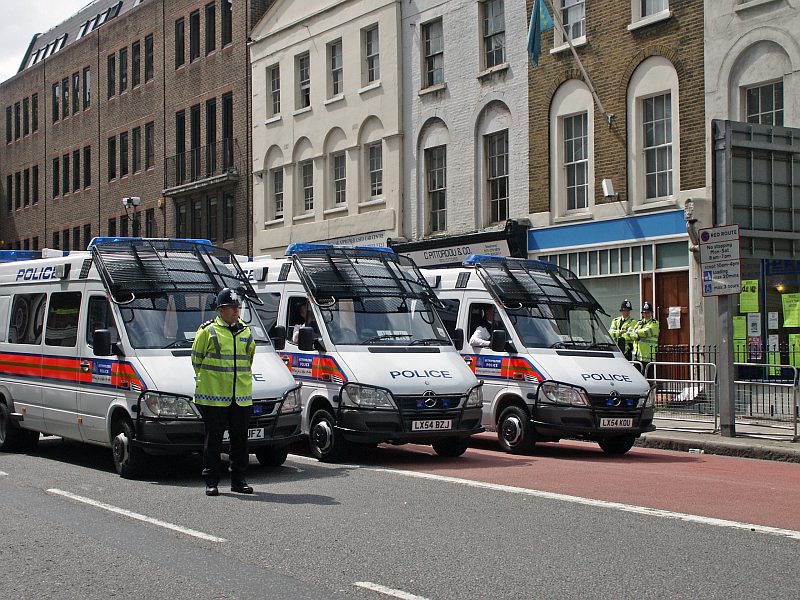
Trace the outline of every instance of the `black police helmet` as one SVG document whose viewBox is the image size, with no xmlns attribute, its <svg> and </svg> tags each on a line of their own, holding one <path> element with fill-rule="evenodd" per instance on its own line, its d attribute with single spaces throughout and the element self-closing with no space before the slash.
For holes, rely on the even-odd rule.
<svg viewBox="0 0 800 600">
<path fill-rule="evenodd" d="M 627 299 L 626 299 L 624 300 L 623 300 L 620 307 L 620 311 L 625 310 L 632 310 L 632 306 L 631 302 Z"/>
<path fill-rule="evenodd" d="M 237 291 L 226 287 L 219 292 L 216 298 L 215 307 L 218 308 L 225 306 L 232 306 L 241 307 L 242 303 L 241 297 Z"/>
<path fill-rule="evenodd" d="M 641 313 L 648 312 L 652 313 L 653 311 L 651 304 L 648 302 L 644 302 L 642 306 L 642 311 L 641 309 Z"/>
</svg>

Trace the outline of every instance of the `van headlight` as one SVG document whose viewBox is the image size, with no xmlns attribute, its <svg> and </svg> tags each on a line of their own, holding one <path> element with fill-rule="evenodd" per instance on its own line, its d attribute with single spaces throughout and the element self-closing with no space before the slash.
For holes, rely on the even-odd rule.
<svg viewBox="0 0 800 600">
<path fill-rule="evenodd" d="M 656 389 L 655 385 L 652 385 L 648 394 L 645 399 L 643 407 L 645 408 L 654 407 L 655 405 L 656 393 Z"/>
<path fill-rule="evenodd" d="M 552 403 L 569 405 L 574 406 L 591 406 L 585 391 L 580 388 L 565 385 L 554 382 L 545 382 L 540 385 L 539 390 L 540 398 Z"/>
<path fill-rule="evenodd" d="M 189 397 L 175 395 L 149 391 L 142 394 L 140 405 L 142 412 L 142 416 L 160 418 L 187 419 L 199 419 L 200 415 L 193 403 Z"/>
<path fill-rule="evenodd" d="M 483 403 L 482 384 L 479 384 L 471 389 L 467 396 L 465 407 L 481 407 Z"/>
<path fill-rule="evenodd" d="M 291 389 L 284 393 L 280 413 L 283 414 L 301 411 L 301 396 L 300 392 L 301 386 L 296 387 Z"/>
<path fill-rule="evenodd" d="M 382 388 L 357 384 L 352 384 L 348 383 L 341 388 L 341 401 L 343 406 L 354 408 L 358 408 L 384 410 L 398 410 L 390 391 Z"/>
</svg>

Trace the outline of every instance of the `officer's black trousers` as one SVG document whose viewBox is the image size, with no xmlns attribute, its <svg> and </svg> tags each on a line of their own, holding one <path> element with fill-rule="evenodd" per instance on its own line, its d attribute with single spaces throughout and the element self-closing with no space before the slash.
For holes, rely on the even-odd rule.
<svg viewBox="0 0 800 600">
<path fill-rule="evenodd" d="M 249 462 L 249 454 L 247 445 L 248 423 L 252 410 L 251 406 L 241 407 L 234 402 L 230 405 L 223 407 L 196 405 L 202 415 L 205 426 L 203 461 L 203 477 L 208 485 L 218 486 L 221 474 L 221 455 L 224 431 L 229 430 L 230 443 L 231 479 L 232 483 L 244 482 L 246 469 Z"/>
</svg>

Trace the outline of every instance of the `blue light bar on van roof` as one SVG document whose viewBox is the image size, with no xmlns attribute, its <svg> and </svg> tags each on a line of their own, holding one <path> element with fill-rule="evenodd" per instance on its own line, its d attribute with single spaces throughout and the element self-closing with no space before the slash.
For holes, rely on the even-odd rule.
<svg viewBox="0 0 800 600">
<path fill-rule="evenodd" d="M 130 243 L 132 244 L 141 243 L 150 239 L 159 239 L 160 242 L 164 239 L 160 238 L 123 237 L 96 237 L 91 240 L 88 246 L 89 251 L 94 246 L 98 244 L 119 243 Z M 211 241 L 207 239 L 173 238 L 168 238 L 165 240 L 179 244 L 195 244 L 212 246 Z"/>
<path fill-rule="evenodd" d="M 471 254 L 466 257 L 462 264 L 466 267 L 473 267 L 479 264 L 500 263 L 506 264 L 510 262 L 518 264 L 523 263 L 529 268 L 546 271 L 557 269 L 557 265 L 553 263 L 534 259 L 520 259 L 489 255 Z"/>
<path fill-rule="evenodd" d="M 481 263 L 492 262 L 505 262 L 505 257 L 489 255 L 477 254 L 470 254 L 465 258 L 463 262 L 463 266 L 468 267 L 476 266 Z"/>
<path fill-rule="evenodd" d="M 41 251 L 23 250 L 0 250 L 0 262 L 13 262 L 37 259 L 41 258 Z"/>
<path fill-rule="evenodd" d="M 388 247 L 374 246 L 338 246 L 326 243 L 293 243 L 288 246 L 285 252 L 285 256 L 289 256 L 306 252 L 318 252 L 322 250 L 328 250 L 336 248 L 341 249 L 347 249 L 353 251 L 384 252 L 394 254 L 394 250 Z"/>
</svg>

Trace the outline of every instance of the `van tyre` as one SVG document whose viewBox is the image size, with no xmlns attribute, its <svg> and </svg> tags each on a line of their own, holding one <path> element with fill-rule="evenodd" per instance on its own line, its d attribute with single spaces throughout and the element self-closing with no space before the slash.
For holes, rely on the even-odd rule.
<svg viewBox="0 0 800 600">
<path fill-rule="evenodd" d="M 607 454 L 612 455 L 622 455 L 628 452 L 633 446 L 637 437 L 633 435 L 624 435 L 615 437 L 598 440 L 599 447 Z"/>
<path fill-rule="evenodd" d="M 528 413 L 521 407 L 513 405 L 503 409 L 497 424 L 497 433 L 499 442 L 502 449 L 511 454 L 527 454 L 533 451 L 536 441 L 536 431 L 531 423 Z"/>
<path fill-rule="evenodd" d="M 335 429 L 335 419 L 332 413 L 326 409 L 319 409 L 314 414 L 311 421 L 309 429 L 309 438 L 311 451 L 316 458 L 322 462 L 334 462 L 338 460 L 343 456 L 346 444 L 341 435 L 337 435 Z"/>
<path fill-rule="evenodd" d="M 9 452 L 20 450 L 21 435 L 22 431 L 10 418 L 10 411 L 5 403 L 0 402 L 0 451 Z"/>
<path fill-rule="evenodd" d="M 260 465 L 266 467 L 278 467 L 284 464 L 287 458 L 289 450 L 287 446 L 280 447 L 262 446 L 256 449 L 254 453 Z"/>
<path fill-rule="evenodd" d="M 134 432 L 133 425 L 127 417 L 116 418 L 112 427 L 112 450 L 115 469 L 122 478 L 131 479 L 138 477 L 143 471 L 145 466 L 146 456 L 143 450 L 130 442 L 134 439 Z"/>
<path fill-rule="evenodd" d="M 465 453 L 469 445 L 469 438 L 452 438 L 438 441 L 433 443 L 432 446 L 437 455 L 444 457 L 458 457 Z"/>
</svg>

